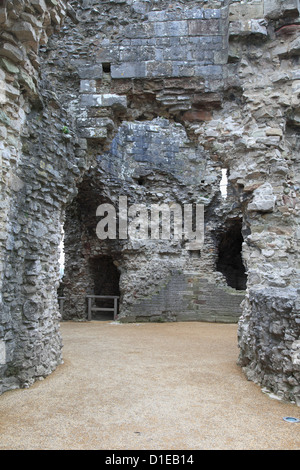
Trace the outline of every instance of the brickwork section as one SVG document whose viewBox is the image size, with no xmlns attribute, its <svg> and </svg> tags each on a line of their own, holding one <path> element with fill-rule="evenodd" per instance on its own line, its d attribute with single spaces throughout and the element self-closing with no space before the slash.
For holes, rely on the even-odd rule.
<svg viewBox="0 0 300 470">
<path fill-rule="evenodd" d="M 212 75 L 220 79 L 222 78 L 222 67 L 227 61 L 228 44 L 227 40 L 228 26 L 228 9 L 204 9 L 200 8 L 182 11 L 153 11 L 148 14 L 148 20 L 140 24 L 121 27 L 120 33 L 121 40 L 117 42 L 110 42 L 109 47 L 105 47 L 105 43 L 101 44 L 97 53 L 97 61 L 101 63 L 111 62 L 111 75 L 113 79 L 128 78 L 188 77 L 199 76 L 206 78 Z"/>
<path fill-rule="evenodd" d="M 237 322 L 242 312 L 241 303 L 244 299 L 245 292 L 232 289 L 227 287 L 219 286 L 199 275 L 183 274 L 174 273 L 161 288 L 158 293 L 151 295 L 137 303 L 133 307 L 130 316 L 120 319 L 124 322 L 133 321 L 143 322 L 148 321 L 202 321 L 226 323 L 233 323 Z"/>
</svg>

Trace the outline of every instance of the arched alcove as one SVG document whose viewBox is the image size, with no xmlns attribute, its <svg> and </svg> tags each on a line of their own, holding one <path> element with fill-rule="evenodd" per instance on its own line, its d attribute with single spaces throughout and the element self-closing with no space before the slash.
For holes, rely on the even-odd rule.
<svg viewBox="0 0 300 470">
<path fill-rule="evenodd" d="M 120 291 L 119 286 L 120 274 L 111 256 L 104 255 L 95 257 L 89 260 L 89 270 L 91 282 L 91 288 L 95 296 L 120 296 Z M 107 310 L 108 311 L 92 311 L 92 320 L 111 320 L 115 317 L 111 311 Z M 113 303 L 112 299 L 105 299 L 95 298 L 95 307 L 100 308 L 105 308 L 109 309 L 113 307 Z"/>
<path fill-rule="evenodd" d="M 237 290 L 245 290 L 247 285 L 247 277 L 242 258 L 242 245 L 243 241 L 242 230 L 242 220 L 238 218 L 230 221 L 230 222 L 219 235 L 218 240 L 218 257 L 216 265 L 216 269 L 224 275 L 227 283 L 231 287 Z"/>
</svg>

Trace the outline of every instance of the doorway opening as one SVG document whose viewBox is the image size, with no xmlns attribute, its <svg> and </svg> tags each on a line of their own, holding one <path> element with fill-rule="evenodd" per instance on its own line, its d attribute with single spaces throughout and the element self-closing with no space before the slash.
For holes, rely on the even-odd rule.
<svg viewBox="0 0 300 470">
<path fill-rule="evenodd" d="M 237 219 L 231 220 L 225 231 L 220 233 L 218 241 L 218 257 L 216 267 L 217 271 L 221 272 L 225 277 L 227 285 L 237 290 L 246 290 L 247 280 L 247 276 L 242 258 L 242 245 L 243 241 L 242 230 L 242 221 L 238 217 Z"/>
<path fill-rule="evenodd" d="M 104 255 L 89 259 L 89 268 L 93 295 L 100 296 L 120 296 L 119 283 L 120 275 L 112 257 Z M 113 320 L 114 316 L 113 312 L 109 311 L 93 311 L 92 316 L 92 320 Z M 113 306 L 112 299 L 98 299 L 96 298 L 94 302 L 95 307 L 111 309 Z"/>
</svg>

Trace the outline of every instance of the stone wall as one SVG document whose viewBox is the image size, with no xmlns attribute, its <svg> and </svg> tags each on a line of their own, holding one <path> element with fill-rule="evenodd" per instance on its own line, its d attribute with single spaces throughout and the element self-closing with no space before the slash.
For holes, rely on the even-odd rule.
<svg viewBox="0 0 300 470">
<path fill-rule="evenodd" d="M 150 321 L 154 322 L 161 321 L 198 321 L 228 323 L 236 323 L 239 319 L 242 312 L 240 306 L 244 298 L 244 292 L 235 291 L 229 287 L 217 286 L 215 282 L 210 282 L 206 279 L 202 277 L 195 271 L 189 275 L 185 273 L 177 273 L 176 271 L 170 273 L 170 278 L 165 280 L 165 286 L 160 288 L 158 292 L 143 299 L 136 302 L 131 308 L 129 314 L 122 319 L 123 322 L 130 322 L 135 321 L 139 322 Z"/>
<path fill-rule="evenodd" d="M 94 146 L 97 154 L 101 155 L 107 150 L 122 121 L 151 120 L 158 116 L 181 123 L 185 128 L 189 140 L 201 148 L 210 164 L 210 177 L 222 168 L 228 168 L 230 197 L 225 204 L 220 201 L 207 206 L 207 253 L 212 249 L 210 276 L 216 289 L 225 280 L 215 271 L 216 247 L 212 240 L 228 219 L 238 217 L 243 220 L 243 259 L 247 269 L 248 285 L 252 295 L 247 294 L 240 323 L 239 345 L 241 350 L 241 364 L 252 379 L 263 383 L 264 372 L 268 377 L 268 387 L 291 401 L 298 399 L 298 390 L 295 384 L 299 378 L 298 366 L 295 361 L 295 341 L 289 360 L 289 370 L 268 374 L 253 346 L 249 349 L 249 339 L 245 333 L 249 325 L 249 312 L 256 308 L 254 300 L 261 290 L 272 288 L 275 302 L 276 289 L 297 294 L 299 271 L 297 256 L 299 249 L 297 222 L 299 201 L 297 124 L 298 106 L 298 2 L 253 1 L 246 4 L 239 2 L 205 3 L 190 2 L 186 5 L 151 5 L 147 2 L 117 4 L 113 1 L 108 8 L 90 10 L 91 2 L 84 11 L 83 19 L 90 30 L 86 49 L 82 48 L 72 64 L 81 79 L 80 114 L 78 122 L 81 134 Z M 163 309 L 160 304 L 168 296 L 165 286 L 159 287 L 159 279 L 167 279 L 173 268 L 188 268 L 187 260 L 180 255 L 174 258 L 169 254 L 166 265 L 152 253 L 152 262 L 131 251 L 120 282 L 124 282 L 123 312 L 128 319 L 133 311 L 138 312 L 153 305 L 168 318 L 174 320 L 168 309 Z M 158 287 L 147 300 L 148 290 L 143 288 L 145 272 L 153 273 L 154 269 L 159 271 Z M 261 307 L 262 314 L 256 321 L 258 330 L 251 322 L 250 334 L 254 339 L 259 329 L 269 331 L 267 310 Z M 128 299 L 134 279 L 139 279 L 138 295 L 146 296 L 143 300 Z M 295 339 L 300 334 L 296 323 L 291 319 L 285 330 Z M 198 276 L 205 265 L 203 258 L 192 263 Z M 138 269 L 133 276 L 129 276 L 131 264 L 135 265 L 139 260 L 144 268 Z M 262 347 L 268 349 L 272 337 L 265 333 Z M 205 24 L 213 18 L 216 29 L 205 29 Z M 211 197 L 216 192 L 217 181 L 208 191 Z M 197 60 L 194 55 L 193 40 L 198 43 Z M 197 34 L 192 28 L 192 21 L 197 21 Z M 153 44 L 157 62 L 153 68 Z M 104 184 L 106 176 L 100 172 L 99 177 Z M 130 37 L 130 31 L 137 32 L 139 37 Z M 92 25 L 101 23 L 101 32 Z M 184 67 L 180 62 L 185 53 Z M 121 9 L 125 13 L 119 21 Z"/>
<path fill-rule="evenodd" d="M 75 193 L 76 179 L 80 173 L 74 152 L 76 137 L 70 142 L 62 131 L 66 115 L 47 79 L 40 69 L 39 47 L 46 44 L 49 36 L 60 27 L 67 10 L 63 1 L 31 0 L 33 1 L 2 2 L 0 11 L 1 27 L 0 60 L 1 96 L 0 125 L 1 139 L 1 262 L 0 266 L 1 294 L 0 302 L 1 314 L 0 340 L 1 348 L 1 370 L 0 393 L 8 389 L 28 385 L 52 372 L 61 361 L 61 342 L 59 330 L 59 314 L 56 300 L 59 281 L 58 248 L 61 239 L 60 228 L 63 221 L 63 208 Z"/>
<path fill-rule="evenodd" d="M 86 267 L 90 258 L 96 255 L 111 255 L 119 268 L 122 302 L 121 317 L 139 319 L 141 310 L 156 305 L 155 313 L 147 319 L 179 320 L 184 309 L 178 308 L 185 299 L 187 318 L 217 320 L 215 307 L 208 294 L 230 298 L 223 275 L 216 270 L 218 235 L 231 220 L 242 220 L 243 258 L 247 271 L 247 291 L 239 324 L 240 363 L 247 376 L 287 400 L 299 403 L 299 116 L 299 0 L 207 1 L 190 0 L 186 2 L 114 0 L 106 3 L 90 0 L 65 2 L 50 0 L 21 0 L 17 2 L 1 2 L 0 21 L 3 32 L 0 45 L 2 185 L 1 218 L 1 326 L 0 330 L 1 390 L 27 385 L 51 372 L 62 359 L 56 293 L 59 280 L 58 251 L 61 225 L 65 219 L 66 239 L 66 286 L 71 295 L 87 292 L 90 281 Z M 179 202 L 204 201 L 206 212 L 206 241 L 198 259 L 193 257 L 183 247 L 123 245 L 116 241 L 99 244 L 95 235 L 95 208 L 100 202 L 111 201 L 120 193 L 121 182 L 129 198 L 162 194 L 157 201 L 176 194 Z M 177 142 L 179 133 L 182 144 L 177 153 L 172 150 L 172 138 L 165 146 L 163 162 L 185 162 L 183 170 L 193 170 L 191 183 L 187 171 L 181 174 L 180 165 L 158 168 L 158 161 L 144 159 L 138 126 L 146 133 L 147 126 L 158 126 L 158 134 L 165 140 L 163 121 Z M 227 168 L 229 175 L 228 198 L 223 201 L 218 189 L 222 168 Z M 129 135 L 129 127 L 137 131 L 126 144 L 126 153 L 114 152 L 114 141 Z M 116 159 L 121 155 L 126 165 L 123 180 Z M 174 289 L 181 293 L 177 308 L 172 303 Z M 84 309 L 85 299 L 72 300 Z M 145 163 L 147 174 L 137 171 Z M 202 286 L 204 282 L 209 287 L 204 296 Z"/>
<path fill-rule="evenodd" d="M 222 79 L 222 69 L 221 65 L 227 62 L 228 40 L 227 30 L 228 26 L 227 15 L 227 10 L 215 9 L 205 9 L 197 7 L 189 9 L 178 7 L 170 10 L 150 11 L 147 16 L 147 21 L 136 24 L 122 25 L 119 30 L 119 40 L 110 41 L 108 49 L 106 45 L 106 39 L 99 43 L 99 51 L 96 56 L 98 63 L 111 63 L 111 75 L 113 79 L 130 78 L 136 79 L 141 78 L 182 77 L 201 76 L 206 78 L 206 84 L 208 88 L 212 87 L 214 79 Z"/>
<path fill-rule="evenodd" d="M 91 280 L 89 261 L 108 254 L 114 258 L 120 272 L 120 309 L 118 319 L 122 321 L 164 319 L 166 310 L 171 312 L 174 319 L 218 321 L 237 321 L 241 313 L 240 304 L 243 298 L 243 294 L 227 287 L 224 277 L 216 269 L 218 249 L 216 227 L 222 227 L 225 219 L 239 214 L 239 206 L 231 209 L 231 198 L 224 202 L 220 194 L 221 170 L 203 149 L 189 139 L 183 125 L 161 118 L 150 121 L 123 122 L 112 142 L 110 149 L 97 157 L 97 163 L 86 175 L 79 188 L 78 195 L 67 212 L 65 245 L 66 261 L 63 294 L 65 298 L 64 318 L 87 320 L 86 295 L 95 294 Z M 178 239 L 160 235 L 160 239 L 154 239 L 153 233 L 146 237 L 137 233 L 136 238 L 130 234 L 126 240 L 98 240 L 95 229 L 100 219 L 95 215 L 98 205 L 109 202 L 118 212 L 120 197 L 127 197 L 127 211 L 134 204 L 144 204 L 150 214 L 155 205 L 179 204 L 180 215 L 184 216 L 184 204 L 203 204 L 207 215 L 204 246 L 196 250 L 190 249 L 191 241 L 184 238 Z M 207 293 L 197 293 L 197 285 L 205 281 L 210 288 Z M 170 226 L 170 215 L 163 228 L 167 230 Z M 182 272 L 174 284 L 174 272 Z M 220 302 L 224 307 L 223 311 L 216 309 Z M 194 289 L 189 287 L 192 274 Z"/>
</svg>

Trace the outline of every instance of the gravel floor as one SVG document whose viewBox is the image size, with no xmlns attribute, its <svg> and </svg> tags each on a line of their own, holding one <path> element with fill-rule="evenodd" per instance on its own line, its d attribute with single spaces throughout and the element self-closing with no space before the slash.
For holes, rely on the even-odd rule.
<svg viewBox="0 0 300 470">
<path fill-rule="evenodd" d="M 300 417 L 300 408 L 294 405 L 285 404 L 264 394 L 256 384 L 247 381 L 237 364 L 237 325 L 201 323 L 123 324 L 95 321 L 84 323 L 64 322 L 61 327 L 64 345 L 64 362 L 51 376 L 27 389 L 10 391 L 0 396 L 0 450 L 90 450 L 94 449 L 117 450 L 221 450 L 300 450 L 300 423 L 287 423 L 282 418 L 286 416 Z"/>
</svg>

